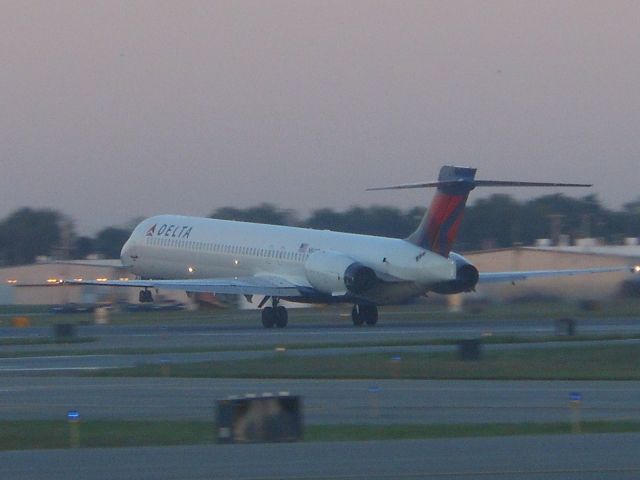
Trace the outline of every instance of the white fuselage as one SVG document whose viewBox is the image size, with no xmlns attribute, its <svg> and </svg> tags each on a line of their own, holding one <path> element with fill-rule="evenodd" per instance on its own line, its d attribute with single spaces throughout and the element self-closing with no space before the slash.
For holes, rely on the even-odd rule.
<svg viewBox="0 0 640 480">
<path fill-rule="evenodd" d="M 137 226 L 121 252 L 122 263 L 134 273 L 144 278 L 161 279 L 206 278 L 229 278 L 265 275 L 275 275 L 299 285 L 312 287 L 308 279 L 305 264 L 311 254 L 318 251 L 336 252 L 373 269 L 376 273 L 413 284 L 413 291 L 425 292 L 431 284 L 455 279 L 456 269 L 453 261 L 400 239 L 343 233 L 329 231 L 172 215 L 162 215 L 146 219 Z"/>
</svg>

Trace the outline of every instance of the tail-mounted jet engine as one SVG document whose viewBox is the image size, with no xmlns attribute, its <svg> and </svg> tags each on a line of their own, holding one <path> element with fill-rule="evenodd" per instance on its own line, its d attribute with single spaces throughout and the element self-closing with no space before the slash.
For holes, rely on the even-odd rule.
<svg viewBox="0 0 640 480">
<path fill-rule="evenodd" d="M 305 263 L 306 278 L 315 289 L 329 294 L 348 291 L 357 295 L 362 294 L 374 287 L 380 281 L 372 269 L 343 254 L 329 251 L 316 251 L 309 256 Z"/>
<path fill-rule="evenodd" d="M 456 268 L 456 279 L 439 283 L 432 287 L 431 290 L 440 294 L 452 294 L 473 291 L 479 279 L 479 273 L 477 268 L 466 260 L 463 256 L 455 253 L 450 253 L 449 258 L 454 261 Z"/>
</svg>

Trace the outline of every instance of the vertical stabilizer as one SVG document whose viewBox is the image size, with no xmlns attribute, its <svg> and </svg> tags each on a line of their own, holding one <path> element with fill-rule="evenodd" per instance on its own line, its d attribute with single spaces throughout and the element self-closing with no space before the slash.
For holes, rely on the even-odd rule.
<svg viewBox="0 0 640 480">
<path fill-rule="evenodd" d="M 463 216 L 466 203 L 469 193 L 475 186 L 474 181 L 476 169 L 465 167 L 443 166 L 440 171 L 437 184 L 437 191 L 429 208 L 416 231 L 405 240 L 446 257 L 448 257 L 458 232 Z"/>
</svg>

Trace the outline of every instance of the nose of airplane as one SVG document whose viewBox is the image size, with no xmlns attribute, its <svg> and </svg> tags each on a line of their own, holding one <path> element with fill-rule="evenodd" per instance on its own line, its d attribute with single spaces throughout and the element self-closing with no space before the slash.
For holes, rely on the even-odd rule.
<svg viewBox="0 0 640 480">
<path fill-rule="evenodd" d="M 132 266 L 134 258 L 135 258 L 133 241 L 130 237 L 122 247 L 120 257 L 122 264 L 126 267 Z"/>
</svg>

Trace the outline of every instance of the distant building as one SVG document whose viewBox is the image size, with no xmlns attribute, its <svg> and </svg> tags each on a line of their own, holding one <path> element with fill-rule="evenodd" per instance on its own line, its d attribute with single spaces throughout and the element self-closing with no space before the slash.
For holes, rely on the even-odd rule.
<svg viewBox="0 0 640 480">
<path fill-rule="evenodd" d="M 597 267 L 630 266 L 640 263 L 640 245 L 610 246 L 593 246 L 588 241 L 584 246 L 560 246 L 524 247 L 475 252 L 466 255 L 469 260 L 476 265 L 481 272 L 525 270 L 574 269 Z M 621 272 L 577 276 L 535 279 L 518 282 L 514 285 L 508 284 L 495 284 L 479 285 L 477 289 L 478 293 L 496 299 L 503 300 L 536 295 L 574 299 L 588 299 L 601 300 L 614 297 L 619 294 L 623 282 L 631 278 L 630 274 Z"/>
<path fill-rule="evenodd" d="M 108 303 L 126 302 L 133 303 L 138 302 L 138 288 L 125 288 L 119 287 L 56 285 L 56 281 L 60 279 L 112 279 L 128 278 L 130 274 L 119 266 L 119 261 L 104 260 L 102 266 L 85 265 L 80 262 L 74 264 L 68 263 L 39 263 L 27 265 L 0 268 L 0 304 L 7 305 L 15 304 L 36 305 L 56 305 L 68 303 L 84 303 L 91 304 L 103 302 Z M 188 301 L 186 294 L 182 292 L 161 292 L 163 298 L 178 300 L 184 302 Z"/>
</svg>

